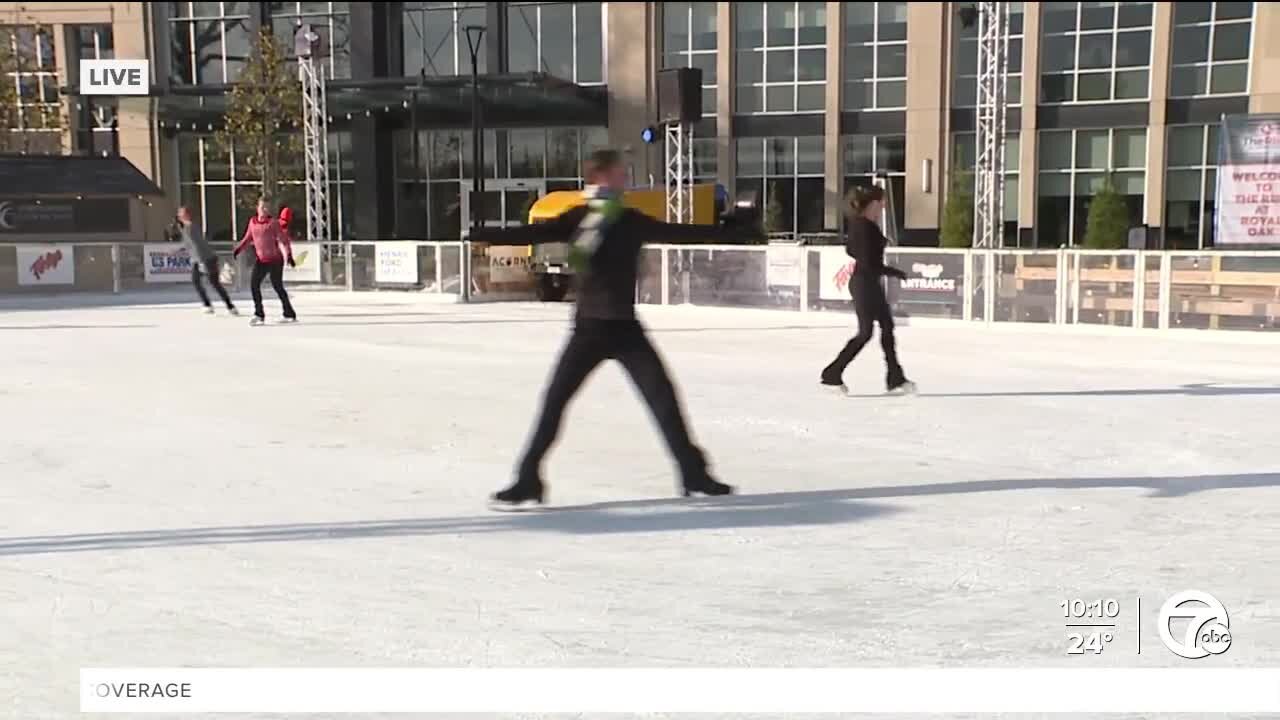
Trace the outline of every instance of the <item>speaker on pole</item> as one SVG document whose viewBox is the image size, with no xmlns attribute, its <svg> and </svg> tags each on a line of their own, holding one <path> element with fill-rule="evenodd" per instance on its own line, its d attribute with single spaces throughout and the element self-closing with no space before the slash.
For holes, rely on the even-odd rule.
<svg viewBox="0 0 1280 720">
<path fill-rule="evenodd" d="M 692 124 L 702 117 L 702 71 L 698 68 L 675 68 L 658 71 L 658 122 L 662 124 Z"/>
</svg>

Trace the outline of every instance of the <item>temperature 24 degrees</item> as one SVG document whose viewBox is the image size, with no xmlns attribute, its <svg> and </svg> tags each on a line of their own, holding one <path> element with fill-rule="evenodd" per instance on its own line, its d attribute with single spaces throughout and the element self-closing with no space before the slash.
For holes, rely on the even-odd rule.
<svg viewBox="0 0 1280 720">
<path fill-rule="evenodd" d="M 1114 632 L 1109 630 L 1103 630 L 1094 632 L 1082 633 L 1075 632 L 1068 634 L 1067 655 L 1082 655 L 1088 653 L 1097 655 L 1102 653 L 1106 646 L 1114 640 Z"/>
<path fill-rule="evenodd" d="M 1100 654 L 1115 638 L 1116 622 L 1120 612 L 1120 604 L 1115 598 L 1100 598 L 1092 600 L 1076 598 L 1063 600 L 1059 604 L 1068 631 L 1067 642 L 1067 655 Z"/>
</svg>

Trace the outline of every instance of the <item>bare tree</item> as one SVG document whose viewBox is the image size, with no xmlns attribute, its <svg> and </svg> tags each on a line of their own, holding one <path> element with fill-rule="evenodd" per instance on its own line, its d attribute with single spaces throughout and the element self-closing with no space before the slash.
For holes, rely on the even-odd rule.
<svg viewBox="0 0 1280 720">
<path fill-rule="evenodd" d="M 238 80 L 230 94 L 223 128 L 216 134 L 215 144 L 222 153 L 234 152 L 237 173 L 260 181 L 264 196 L 279 200 L 291 190 L 290 181 L 301 180 L 301 128 L 302 104 L 300 84 L 286 48 L 265 29 L 257 37 Z"/>
</svg>

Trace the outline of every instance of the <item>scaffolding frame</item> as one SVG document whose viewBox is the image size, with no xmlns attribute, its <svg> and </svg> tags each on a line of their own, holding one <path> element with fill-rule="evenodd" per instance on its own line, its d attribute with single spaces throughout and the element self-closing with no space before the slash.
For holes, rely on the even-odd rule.
<svg viewBox="0 0 1280 720">
<path fill-rule="evenodd" d="M 306 204 L 306 241 L 315 243 L 331 241 L 329 225 L 329 195 L 328 146 L 326 84 L 324 63 L 309 56 L 298 58 L 300 82 L 302 86 Z"/>
<path fill-rule="evenodd" d="M 692 223 L 694 215 L 692 197 L 693 155 L 693 130 L 691 125 L 683 123 L 671 123 L 664 126 L 665 143 L 666 191 L 666 221 L 678 223 Z"/>
<path fill-rule="evenodd" d="M 1003 1 L 977 2 L 978 20 L 978 63 L 974 229 L 974 247 L 995 249 L 1003 246 L 1004 204 L 1004 176 L 1007 130 L 1008 52 L 1011 3 Z"/>
</svg>

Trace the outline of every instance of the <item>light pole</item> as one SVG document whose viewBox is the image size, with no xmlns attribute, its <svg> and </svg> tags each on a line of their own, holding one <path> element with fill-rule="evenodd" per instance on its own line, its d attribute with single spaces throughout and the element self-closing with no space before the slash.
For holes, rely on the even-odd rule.
<svg viewBox="0 0 1280 720">
<path fill-rule="evenodd" d="M 484 148 L 481 118 L 481 104 L 479 88 L 478 58 L 486 26 L 468 25 L 465 29 L 471 61 L 472 83 L 472 105 L 471 109 L 472 123 L 473 160 L 474 164 L 471 206 L 473 231 L 483 226 L 484 186 Z"/>
</svg>

